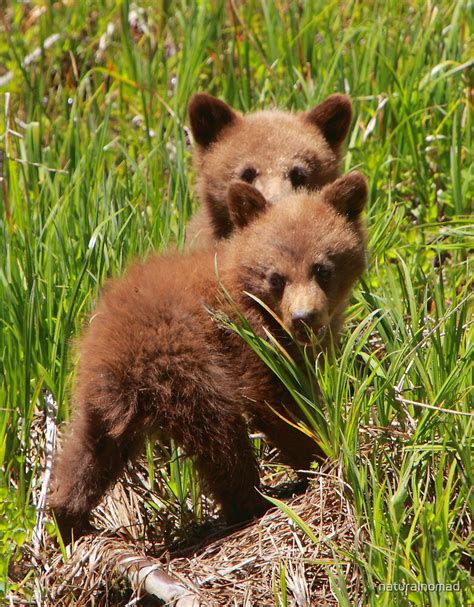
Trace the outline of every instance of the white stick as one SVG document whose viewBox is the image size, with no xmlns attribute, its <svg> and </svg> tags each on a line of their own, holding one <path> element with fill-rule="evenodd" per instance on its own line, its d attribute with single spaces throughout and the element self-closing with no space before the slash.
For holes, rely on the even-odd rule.
<svg viewBox="0 0 474 607">
<path fill-rule="evenodd" d="M 189 588 L 183 585 L 180 581 L 161 570 L 160 564 L 129 551 L 120 553 L 114 551 L 116 556 L 115 569 L 122 575 L 126 577 L 133 587 L 137 589 L 142 588 L 149 594 L 154 596 L 165 602 L 171 607 L 198 607 L 202 604 L 196 594 Z"/>
</svg>

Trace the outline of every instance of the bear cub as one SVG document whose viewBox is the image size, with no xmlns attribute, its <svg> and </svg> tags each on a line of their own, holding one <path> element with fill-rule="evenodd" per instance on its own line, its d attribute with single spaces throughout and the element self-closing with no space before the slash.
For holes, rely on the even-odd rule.
<svg viewBox="0 0 474 607">
<path fill-rule="evenodd" d="M 244 521 L 263 513 L 270 505 L 258 492 L 259 468 L 248 436 L 247 423 L 265 434 L 280 451 L 282 459 L 296 469 L 307 469 L 312 461 L 321 455 L 315 442 L 276 415 L 270 406 L 286 416 L 299 413 L 295 403 L 276 377 L 240 337 L 220 324 L 208 310 L 234 318 L 236 306 L 260 336 L 268 330 L 283 340 L 285 333 L 268 309 L 272 310 L 300 342 L 307 343 L 312 331 L 317 333 L 341 317 L 353 285 L 365 268 L 365 235 L 360 215 L 367 200 L 367 184 L 362 174 L 353 172 L 316 192 L 300 192 L 289 195 L 277 205 L 271 205 L 257 189 L 241 181 L 229 185 L 228 210 L 235 229 L 232 237 L 219 243 L 215 249 L 178 254 L 151 255 L 145 262 L 135 262 L 122 277 L 108 282 L 80 342 L 80 357 L 73 400 L 77 411 L 55 470 L 55 487 L 49 501 L 64 537 L 70 539 L 72 530 L 76 538 L 88 528 L 89 514 L 112 483 L 119 477 L 126 463 L 141 451 L 145 437 L 158 433 L 173 438 L 195 461 L 204 484 L 221 506 L 228 523 Z M 223 297 L 223 286 L 233 302 Z"/>
<path fill-rule="evenodd" d="M 187 241 L 194 248 L 206 246 L 230 235 L 233 225 L 227 198 L 227 188 L 231 181 L 242 180 L 255 186 L 270 203 L 275 203 L 299 189 L 316 190 L 338 177 L 342 145 L 347 135 L 352 120 L 352 109 L 349 97 L 339 94 L 332 95 L 309 111 L 297 113 L 278 111 L 261 111 L 242 115 L 222 101 L 206 94 L 198 93 L 192 97 L 189 107 L 190 126 L 196 144 L 195 165 L 198 177 L 198 189 L 202 205 L 190 222 L 187 232 Z"/>
</svg>

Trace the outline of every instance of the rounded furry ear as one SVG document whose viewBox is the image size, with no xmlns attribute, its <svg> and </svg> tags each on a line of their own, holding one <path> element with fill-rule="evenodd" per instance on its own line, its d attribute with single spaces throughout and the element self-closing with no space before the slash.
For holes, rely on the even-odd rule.
<svg viewBox="0 0 474 607">
<path fill-rule="evenodd" d="M 196 93 L 191 99 L 188 109 L 192 133 L 197 144 L 203 147 L 207 147 L 215 141 L 224 127 L 237 120 L 238 114 L 228 105 L 224 102 L 212 96 L 202 93 Z"/>
<path fill-rule="evenodd" d="M 228 200 L 231 219 L 234 225 L 241 228 L 252 222 L 258 216 L 264 212 L 267 207 L 267 202 L 263 195 L 254 187 L 244 182 L 238 181 L 233 183 L 229 186 L 228 193 Z"/>
<path fill-rule="evenodd" d="M 345 139 L 348 133 L 352 118 L 352 104 L 350 99 L 347 95 L 337 94 L 333 94 L 312 109 L 303 114 L 305 120 L 311 123 L 319 128 L 331 147 L 337 149 Z"/>
<path fill-rule="evenodd" d="M 332 183 L 324 187 L 321 193 L 323 200 L 329 203 L 340 213 L 345 215 L 351 220 L 356 220 L 364 208 L 366 204 L 368 196 L 368 187 L 366 179 L 362 173 L 355 171 L 341 177 L 336 180 Z"/>
</svg>

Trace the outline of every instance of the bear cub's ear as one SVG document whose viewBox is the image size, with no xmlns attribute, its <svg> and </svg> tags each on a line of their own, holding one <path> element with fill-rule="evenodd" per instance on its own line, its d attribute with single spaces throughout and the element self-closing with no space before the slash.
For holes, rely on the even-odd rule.
<svg viewBox="0 0 474 607">
<path fill-rule="evenodd" d="M 196 93 L 191 99 L 188 110 L 189 114 L 191 130 L 194 138 L 198 145 L 205 148 L 215 142 L 219 134 L 225 126 L 229 125 L 238 119 L 238 114 L 229 106 L 224 102 L 212 96 L 202 93 Z"/>
<path fill-rule="evenodd" d="M 333 94 L 312 109 L 303 114 L 304 119 L 319 128 L 331 147 L 337 150 L 347 136 L 350 126 L 352 118 L 352 106 L 350 98 L 346 95 L 338 94 Z"/>
<path fill-rule="evenodd" d="M 239 228 L 243 228 L 266 210 L 268 203 L 262 194 L 254 187 L 244 182 L 236 181 L 229 186 L 228 195 L 229 210 L 233 224 Z"/>
<path fill-rule="evenodd" d="M 324 188 L 321 193 L 324 201 L 329 203 L 340 213 L 346 215 L 350 220 L 356 220 L 364 208 L 366 204 L 368 196 L 368 188 L 366 179 L 362 173 L 355 171 L 339 178 Z"/>
</svg>

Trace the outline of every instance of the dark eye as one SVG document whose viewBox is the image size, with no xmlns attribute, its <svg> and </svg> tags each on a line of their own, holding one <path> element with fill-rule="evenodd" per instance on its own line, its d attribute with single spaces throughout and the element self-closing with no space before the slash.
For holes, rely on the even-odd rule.
<svg viewBox="0 0 474 607">
<path fill-rule="evenodd" d="M 308 174 L 307 170 L 299 166 L 294 166 L 289 172 L 289 177 L 292 185 L 295 189 L 303 186 L 307 184 Z"/>
<path fill-rule="evenodd" d="M 240 179 L 248 183 L 253 183 L 257 176 L 257 171 L 255 168 L 251 167 L 246 167 L 240 174 Z"/>
<path fill-rule="evenodd" d="M 323 264 L 315 263 L 312 268 L 312 276 L 318 281 L 323 283 L 327 283 L 330 279 L 333 273 L 331 268 Z"/>
<path fill-rule="evenodd" d="M 268 282 L 269 281 L 269 286 L 273 289 L 271 290 L 279 291 L 283 290 L 284 287 L 286 282 L 284 277 L 278 273 L 274 272 L 269 276 Z"/>
</svg>

